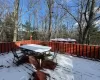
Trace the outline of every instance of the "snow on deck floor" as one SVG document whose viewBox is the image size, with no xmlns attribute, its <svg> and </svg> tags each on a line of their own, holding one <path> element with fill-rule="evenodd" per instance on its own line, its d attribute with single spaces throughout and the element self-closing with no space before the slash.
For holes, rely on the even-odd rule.
<svg viewBox="0 0 100 80">
<path fill-rule="evenodd" d="M 44 72 L 49 73 L 51 77 L 50 76 L 50 80 L 100 80 L 100 62 L 93 61 L 85 59 L 74 57 L 67 55 L 62 54 L 58 54 L 57 57 L 57 61 L 58 65 L 55 69 L 54 71 L 46 69 L 45 68 Z M 18 67 L 12 63 L 13 59 L 13 57 L 12 53 L 8 53 L 10 54 L 0 55 L 0 65 L 5 65 L 5 66 L 4 68 L 0 68 L 0 80 L 28 80 L 30 76 L 29 73 L 31 74 L 33 72 L 29 70 L 29 69 L 33 70 L 34 71 L 31 66 L 29 64 L 25 64 Z M 10 66 L 8 69 L 6 66 Z M 25 66 L 26 66 L 29 68 L 28 70 Z"/>
</svg>

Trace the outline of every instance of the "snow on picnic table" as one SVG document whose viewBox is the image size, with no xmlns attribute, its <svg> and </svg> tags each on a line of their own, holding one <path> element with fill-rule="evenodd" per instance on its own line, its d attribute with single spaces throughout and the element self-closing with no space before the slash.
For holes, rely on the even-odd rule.
<svg viewBox="0 0 100 80">
<path fill-rule="evenodd" d="M 100 80 L 100 62 L 89 60 L 75 57 L 69 56 L 71 55 L 57 54 L 57 62 L 58 64 L 54 71 L 46 69 L 42 70 L 45 72 L 50 74 L 50 80 Z M 31 74 L 33 72 L 28 69 L 30 69 L 34 71 L 31 66 L 28 65 L 30 64 L 25 64 L 17 67 L 17 66 L 12 63 L 13 59 L 13 54 L 11 53 L 8 54 L 0 55 L 0 65 L 4 65 L 6 67 L 0 68 L 0 80 L 28 80 L 30 76 L 29 73 Z M 6 66 L 11 66 L 7 68 Z M 26 66 L 29 68 L 24 67 Z"/>
</svg>

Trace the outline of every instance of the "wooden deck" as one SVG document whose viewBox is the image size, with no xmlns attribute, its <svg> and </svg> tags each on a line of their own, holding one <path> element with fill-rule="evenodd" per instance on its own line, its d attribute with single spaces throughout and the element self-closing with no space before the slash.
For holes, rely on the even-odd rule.
<svg viewBox="0 0 100 80">
<path fill-rule="evenodd" d="M 49 74 L 50 74 L 50 80 L 55 80 L 53 79 L 58 80 L 100 80 L 100 62 L 84 59 L 76 57 L 71 56 L 69 55 L 61 54 L 57 54 L 57 62 L 58 64 L 54 70 L 44 69 L 43 72 L 45 72 Z M 4 65 L 3 69 L 1 66 L 0 69 L 0 80 L 28 80 L 30 78 L 30 74 L 33 72 L 31 70 L 35 71 L 29 64 L 25 64 L 20 66 L 17 66 L 12 63 L 13 57 L 12 53 L 11 52 L 7 54 L 4 53 L 3 56 L 1 53 L 0 58 L 0 65 Z M 52 51 L 51 53 L 53 53 Z"/>
</svg>

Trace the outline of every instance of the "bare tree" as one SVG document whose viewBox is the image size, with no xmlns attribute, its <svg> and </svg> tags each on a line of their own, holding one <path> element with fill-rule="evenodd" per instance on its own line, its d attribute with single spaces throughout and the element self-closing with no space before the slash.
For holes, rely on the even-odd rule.
<svg viewBox="0 0 100 80">
<path fill-rule="evenodd" d="M 48 34 L 48 38 L 46 39 L 50 40 L 51 36 L 52 28 L 52 14 L 53 12 L 52 11 L 54 3 L 54 0 L 47 0 L 47 3 L 49 11 L 49 23 Z"/>
<path fill-rule="evenodd" d="M 12 18 L 12 17 L 8 15 L 13 13 L 9 10 L 14 9 L 10 6 L 12 6 L 10 1 L 8 0 L 9 1 L 1 0 L 0 1 L 0 23 L 1 21 L 0 26 L 0 41 L 7 41 L 7 37 L 9 36 L 6 35 L 7 31 L 9 31 L 10 30 L 8 26 L 10 24 L 6 25 L 6 20 L 8 20 L 7 16 L 8 17 L 11 17 L 8 19 Z M 10 21 L 9 20 L 9 22 L 10 22 Z"/>
<path fill-rule="evenodd" d="M 84 0 L 78 0 L 77 6 L 74 6 L 78 8 L 77 9 L 78 13 L 77 16 L 72 13 L 68 8 L 68 5 L 67 7 L 62 4 L 58 3 L 57 3 L 60 7 L 61 5 L 61 8 L 65 10 L 78 24 L 78 30 L 79 34 L 78 32 L 79 36 L 78 34 L 79 38 L 79 42 L 83 44 L 84 43 L 85 43 L 87 39 L 86 39 L 90 28 L 94 25 L 94 21 L 98 18 L 100 17 L 100 16 L 96 17 L 95 15 L 97 14 L 94 12 L 94 10 L 96 6 L 95 7 L 96 3 L 95 4 L 96 0 L 88 0 L 82 1 Z"/>
<path fill-rule="evenodd" d="M 14 32 L 13 41 L 15 42 L 17 40 L 17 36 L 18 24 L 18 17 L 19 5 L 20 0 L 15 0 L 15 4 L 14 7 L 15 5 L 14 14 L 14 21 L 15 25 L 14 28 Z"/>
<path fill-rule="evenodd" d="M 66 19 L 66 15 L 67 16 L 65 11 L 61 9 L 60 9 L 58 5 L 57 4 L 54 8 L 55 10 L 53 16 L 54 22 L 53 23 L 54 27 L 53 31 L 54 29 L 54 37 L 57 38 L 58 36 L 59 34 L 60 36 L 59 30 L 59 28 L 60 30 L 63 25 L 64 19 Z"/>
</svg>

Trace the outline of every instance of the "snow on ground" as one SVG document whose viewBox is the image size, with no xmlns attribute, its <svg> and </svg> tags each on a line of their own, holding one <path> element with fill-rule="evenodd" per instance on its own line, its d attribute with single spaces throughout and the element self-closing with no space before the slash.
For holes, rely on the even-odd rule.
<svg viewBox="0 0 100 80">
<path fill-rule="evenodd" d="M 100 62 L 98 62 L 90 60 L 80 58 L 74 57 L 67 55 L 61 54 L 57 54 L 57 57 L 56 57 L 58 65 L 57 66 L 54 71 L 46 69 L 42 70 L 45 72 L 50 74 L 50 80 L 100 80 Z M 25 64 L 18 67 L 13 63 L 12 64 L 13 58 L 13 57 L 12 53 L 7 54 L 1 55 L 0 56 L 0 65 L 4 65 L 3 69 L 1 66 L 0 69 L 0 80 L 28 80 L 30 76 L 29 73 L 31 74 L 32 73 L 31 69 L 32 70 L 34 71 L 30 65 L 29 64 Z M 6 67 L 9 66 L 11 67 Z"/>
<path fill-rule="evenodd" d="M 32 70 L 35 71 L 32 68 L 29 64 L 24 64 L 17 67 L 13 62 L 13 54 L 12 53 L 9 53 L 9 54 L 0 55 L 0 65 L 3 65 L 4 67 L 0 67 L 0 80 L 28 80 L 29 79 L 30 75 L 28 75 L 32 73 Z M 27 68 L 27 67 L 29 67 Z M 9 67 L 10 66 L 10 67 Z M 28 69 L 29 68 L 29 69 Z"/>
</svg>

